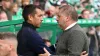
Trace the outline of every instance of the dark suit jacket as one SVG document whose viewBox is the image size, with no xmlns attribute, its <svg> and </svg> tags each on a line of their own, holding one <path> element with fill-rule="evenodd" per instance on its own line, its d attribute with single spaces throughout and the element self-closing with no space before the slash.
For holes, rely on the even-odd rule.
<svg viewBox="0 0 100 56">
<path fill-rule="evenodd" d="M 59 55 L 63 55 L 76 56 L 80 56 L 81 52 L 83 51 L 87 51 L 88 53 L 88 48 L 89 46 L 87 36 L 83 31 L 79 25 L 77 24 L 75 25 L 71 28 L 67 30 L 65 30 L 59 38 L 57 43 L 57 47 L 56 54 Z"/>
<path fill-rule="evenodd" d="M 18 49 L 18 54 L 25 56 L 38 56 L 38 54 L 43 54 L 44 52 L 43 48 L 45 47 L 52 55 L 52 52 L 45 44 L 40 36 L 36 30 L 36 29 L 37 28 L 32 25 L 26 22 L 24 22 L 20 31 L 19 31 L 17 36 L 18 44 L 17 51 Z"/>
</svg>

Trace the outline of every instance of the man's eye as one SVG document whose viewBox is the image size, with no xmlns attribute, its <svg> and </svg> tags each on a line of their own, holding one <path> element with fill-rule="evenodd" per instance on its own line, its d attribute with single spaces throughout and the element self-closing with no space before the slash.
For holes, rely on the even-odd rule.
<svg viewBox="0 0 100 56">
<path fill-rule="evenodd" d="M 59 14 L 58 17 L 60 17 Z"/>
<path fill-rule="evenodd" d="M 44 15 L 39 15 L 39 17 L 43 16 Z"/>
</svg>

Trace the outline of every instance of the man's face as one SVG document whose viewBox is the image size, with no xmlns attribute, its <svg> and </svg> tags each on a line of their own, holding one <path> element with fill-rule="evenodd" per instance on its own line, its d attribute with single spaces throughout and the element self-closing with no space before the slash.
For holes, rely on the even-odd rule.
<svg viewBox="0 0 100 56">
<path fill-rule="evenodd" d="M 56 19 L 58 23 L 59 26 L 63 29 L 65 27 L 66 23 L 66 18 L 68 18 L 63 15 L 62 16 L 60 12 L 60 15 L 58 11 L 57 18 L 58 19 Z"/>
<path fill-rule="evenodd" d="M 17 12 L 18 10 L 18 5 L 16 4 L 15 3 L 12 9 L 13 12 Z"/>
<path fill-rule="evenodd" d="M 84 11 L 82 15 L 83 18 L 88 19 L 89 19 L 90 15 L 90 12 L 88 11 Z"/>
<path fill-rule="evenodd" d="M 32 21 L 31 19 L 32 24 L 36 27 L 40 27 L 41 24 L 43 20 L 44 13 L 45 12 L 39 9 L 36 9 L 36 13 L 33 17 L 32 15 Z"/>
<path fill-rule="evenodd" d="M 54 5 L 53 7 L 52 5 L 49 9 L 49 11 L 51 15 L 55 15 L 55 11 L 56 13 L 55 8 Z"/>
<path fill-rule="evenodd" d="M 11 5 L 11 1 L 3 1 L 2 3 L 4 7 L 8 9 L 8 7 L 9 9 Z"/>
<path fill-rule="evenodd" d="M 17 40 L 13 39 L 3 39 L 5 40 L 0 40 L 0 56 L 6 56 L 15 55 L 13 56 L 17 55 L 16 51 L 17 53 Z"/>
<path fill-rule="evenodd" d="M 7 41 L 1 40 L 0 41 L 0 56 L 6 56 L 10 54 L 10 50 L 11 50 L 10 46 L 5 42 Z"/>
<path fill-rule="evenodd" d="M 5 12 L 2 12 L 0 15 L 0 20 L 8 20 L 7 15 Z"/>
</svg>

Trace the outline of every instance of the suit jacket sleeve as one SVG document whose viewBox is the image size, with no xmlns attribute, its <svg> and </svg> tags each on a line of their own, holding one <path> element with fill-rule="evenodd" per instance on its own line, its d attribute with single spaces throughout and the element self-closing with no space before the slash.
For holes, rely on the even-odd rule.
<svg viewBox="0 0 100 56">
<path fill-rule="evenodd" d="M 84 33 L 81 31 L 76 31 L 78 30 L 71 32 L 70 37 L 68 39 L 68 51 L 69 51 L 68 55 L 71 56 L 79 56 L 83 50 L 85 42 L 85 38 L 84 40 L 85 36 Z M 86 49 L 85 51 L 87 51 Z"/>
</svg>

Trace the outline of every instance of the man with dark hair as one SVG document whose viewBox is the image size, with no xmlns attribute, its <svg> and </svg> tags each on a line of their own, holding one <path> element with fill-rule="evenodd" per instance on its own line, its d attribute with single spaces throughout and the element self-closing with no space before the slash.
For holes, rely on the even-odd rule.
<svg viewBox="0 0 100 56">
<path fill-rule="evenodd" d="M 0 56 L 17 56 L 17 40 L 15 34 L 8 32 L 2 32 L 4 33 L 0 33 Z"/>
<path fill-rule="evenodd" d="M 80 56 L 81 52 L 86 51 L 88 54 L 88 49 L 89 45 L 87 36 L 80 26 L 77 24 L 78 19 L 78 15 L 74 8 L 75 7 L 73 7 L 69 5 L 65 5 L 59 8 L 59 12 L 57 14 L 57 19 L 56 19 L 60 27 L 63 31 L 63 32 L 59 38 L 57 42 L 56 50 L 56 54 L 59 56 L 59 55 L 62 56 Z M 46 50 L 46 54 L 40 54 L 40 56 L 49 56 L 47 54 L 51 55 L 49 53 L 49 51 L 48 53 L 46 49 L 43 50 Z M 87 53 L 86 56 L 88 56 Z M 86 55 L 81 55 L 84 56 Z"/>
<path fill-rule="evenodd" d="M 29 5 L 25 7 L 23 11 L 22 15 L 25 21 L 29 20 L 28 19 L 28 15 L 30 15 L 30 14 L 34 16 L 36 16 L 34 15 L 38 12 L 36 12 L 38 8 L 39 9 L 43 12 L 41 13 L 44 13 L 42 8 L 38 6 L 33 5 Z M 43 16 L 42 14 L 41 16 Z"/>
<path fill-rule="evenodd" d="M 77 18 L 80 19 L 90 19 L 90 12 L 91 14 L 90 10 L 86 9 L 84 9 L 83 11 L 82 9 L 81 15 Z"/>
<path fill-rule="evenodd" d="M 40 25 L 42 22 L 44 14 L 44 12 L 41 7 L 33 5 L 26 5 L 24 8 L 23 13 L 22 14 L 25 21 L 25 23 L 24 21 L 21 29 L 18 33 L 17 37 L 18 43 L 18 54 L 25 56 L 38 56 L 38 54 L 42 54 L 45 53 L 43 49 L 45 47 L 52 55 L 52 51 L 46 46 L 41 37 L 36 30 L 36 28 L 40 27 Z"/>
</svg>

